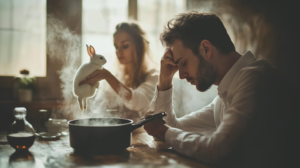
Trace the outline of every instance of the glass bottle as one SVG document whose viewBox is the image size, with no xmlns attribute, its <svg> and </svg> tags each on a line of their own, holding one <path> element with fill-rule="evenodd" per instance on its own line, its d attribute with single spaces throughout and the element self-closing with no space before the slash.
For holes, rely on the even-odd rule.
<svg viewBox="0 0 300 168">
<path fill-rule="evenodd" d="M 47 125 L 47 110 L 44 109 L 40 109 L 39 112 L 39 116 L 38 123 L 37 132 L 40 133 L 44 133 L 48 132 Z"/>
<path fill-rule="evenodd" d="M 15 121 L 13 123 L 10 127 L 7 133 L 7 139 L 9 144 L 18 151 L 27 151 L 33 144 L 35 140 L 35 131 L 30 123 L 25 119 L 26 115 L 26 108 L 22 107 L 16 107 L 14 110 Z"/>
</svg>

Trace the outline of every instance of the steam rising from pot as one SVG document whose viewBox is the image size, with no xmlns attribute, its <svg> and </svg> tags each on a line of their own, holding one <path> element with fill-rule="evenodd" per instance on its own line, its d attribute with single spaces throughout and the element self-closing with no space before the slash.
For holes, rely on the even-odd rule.
<svg viewBox="0 0 300 168">
<path fill-rule="evenodd" d="M 65 24 L 51 15 L 47 15 L 47 51 L 48 55 L 52 61 L 56 61 L 62 64 L 62 69 L 58 73 L 59 77 L 61 81 L 61 88 L 62 94 L 65 104 L 63 107 L 53 112 L 55 114 L 61 114 L 66 117 L 71 118 L 78 118 L 101 117 L 121 117 L 122 113 L 118 113 L 112 114 L 105 111 L 108 109 L 116 109 L 121 110 L 123 100 L 110 88 L 106 82 L 102 81 L 100 83 L 102 89 L 98 89 L 95 97 L 88 99 L 88 107 L 89 107 L 87 112 L 81 112 L 76 99 L 73 94 L 72 90 L 73 79 L 77 70 L 81 64 L 81 37 L 68 29 Z M 87 58 L 89 56 L 86 54 Z"/>
</svg>

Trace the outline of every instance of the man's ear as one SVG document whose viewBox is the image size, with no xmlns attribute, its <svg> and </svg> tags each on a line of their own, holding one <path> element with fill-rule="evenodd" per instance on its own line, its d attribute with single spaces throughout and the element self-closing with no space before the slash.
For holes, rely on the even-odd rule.
<svg viewBox="0 0 300 168">
<path fill-rule="evenodd" d="M 204 39 L 205 40 L 202 40 L 199 46 L 199 50 L 198 51 L 200 54 L 201 55 L 205 58 L 208 59 L 211 57 L 212 53 L 212 45 L 209 41 Z"/>
</svg>

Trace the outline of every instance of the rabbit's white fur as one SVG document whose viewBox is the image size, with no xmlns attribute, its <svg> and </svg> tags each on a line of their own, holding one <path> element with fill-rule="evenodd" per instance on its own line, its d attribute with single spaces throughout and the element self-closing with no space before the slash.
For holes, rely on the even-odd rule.
<svg viewBox="0 0 300 168">
<path fill-rule="evenodd" d="M 74 78 L 73 83 L 73 94 L 78 98 L 78 102 L 81 110 L 86 110 L 87 108 L 87 98 L 93 97 L 95 94 L 96 89 L 99 87 L 99 82 L 96 82 L 96 83 L 92 85 L 88 84 L 83 84 L 79 86 L 80 81 L 84 80 L 85 78 L 96 70 L 98 70 L 102 69 L 102 65 L 106 64 L 106 60 L 104 56 L 95 54 L 95 49 L 91 46 L 87 46 L 87 50 L 90 57 L 90 62 L 88 63 L 82 64 L 77 71 Z"/>
</svg>

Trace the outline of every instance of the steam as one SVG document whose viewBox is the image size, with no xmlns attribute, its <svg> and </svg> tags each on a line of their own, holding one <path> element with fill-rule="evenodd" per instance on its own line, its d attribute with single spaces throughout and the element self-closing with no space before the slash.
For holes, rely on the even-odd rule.
<svg viewBox="0 0 300 168">
<path fill-rule="evenodd" d="M 58 63 L 62 63 L 62 69 L 58 73 L 59 77 L 61 81 L 61 90 L 65 105 L 61 108 L 53 112 L 53 115 L 63 115 L 64 117 L 76 119 L 80 118 L 101 117 L 122 117 L 122 113 L 118 113 L 122 108 L 122 99 L 118 97 L 105 81 L 100 82 L 99 90 L 98 88 L 94 97 L 87 99 L 88 108 L 87 111 L 82 112 L 78 104 L 77 99 L 73 94 L 73 81 L 76 71 L 80 67 L 81 63 L 81 37 L 68 29 L 64 24 L 64 23 L 50 15 L 48 15 L 47 18 L 48 19 L 47 24 L 47 51 L 48 55 L 52 61 L 57 61 Z M 114 109 L 115 113 L 110 112 L 106 112 L 107 109 Z"/>
<path fill-rule="evenodd" d="M 81 44 L 80 37 L 72 32 L 68 29 L 66 27 L 61 21 L 55 18 L 51 15 L 47 15 L 47 52 L 51 59 L 51 60 L 58 61 L 63 63 L 62 69 L 58 73 L 60 77 L 61 81 L 61 89 L 64 100 L 66 104 L 63 108 L 57 112 L 62 113 L 65 115 L 70 115 L 71 113 L 75 114 L 75 115 L 79 113 L 78 105 L 75 103 L 76 98 L 73 95 L 72 87 L 74 75 L 77 69 L 80 65 L 80 52 Z"/>
<path fill-rule="evenodd" d="M 95 118 L 91 118 L 89 119 L 85 119 L 77 120 L 74 122 L 72 124 L 84 126 L 115 126 L 121 124 L 126 124 L 130 123 L 130 121 L 115 119 L 113 118 L 109 119 Z"/>
</svg>

